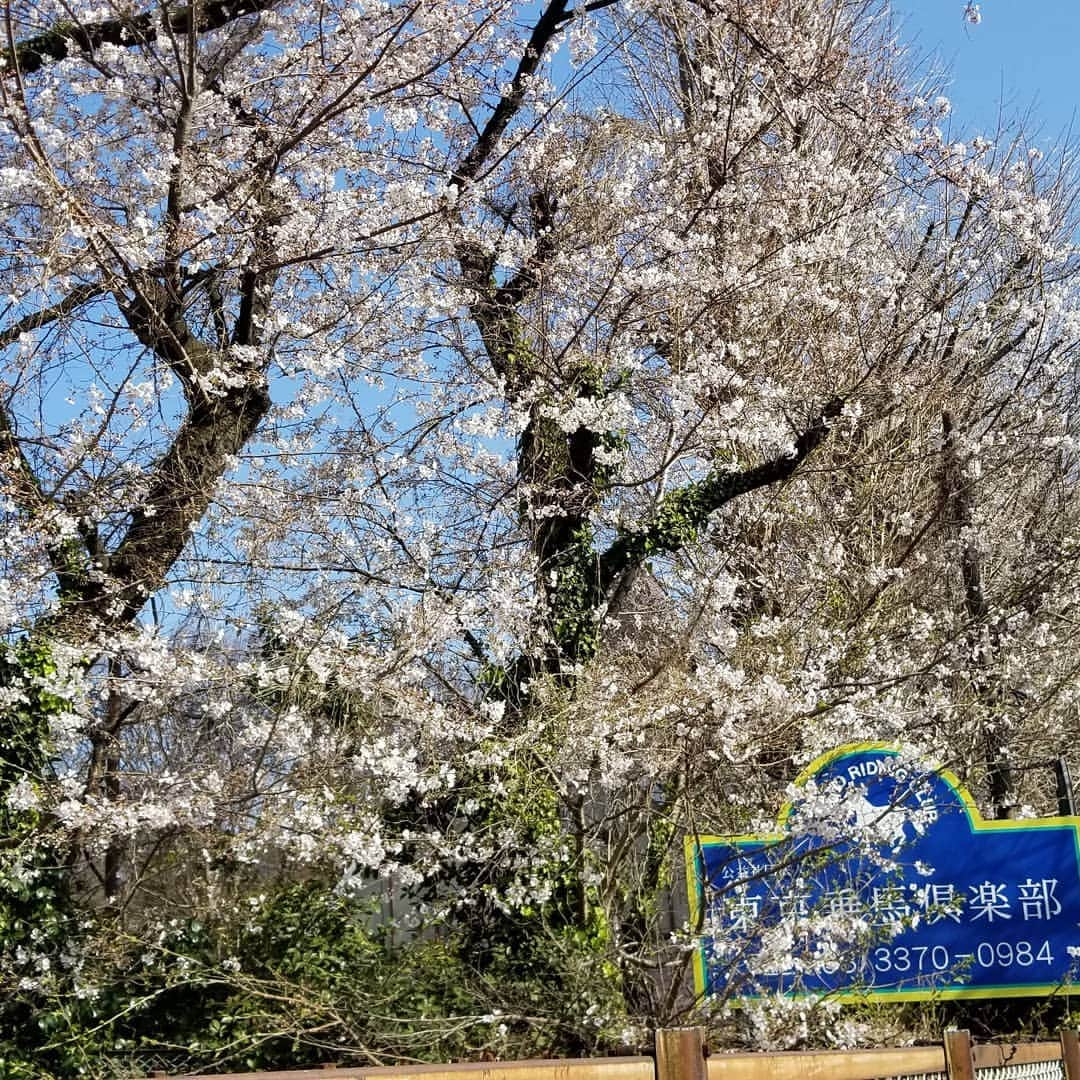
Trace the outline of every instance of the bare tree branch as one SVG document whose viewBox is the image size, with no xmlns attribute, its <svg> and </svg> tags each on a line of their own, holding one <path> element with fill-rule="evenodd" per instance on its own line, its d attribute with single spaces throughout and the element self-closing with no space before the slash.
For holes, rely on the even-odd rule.
<svg viewBox="0 0 1080 1080">
<path fill-rule="evenodd" d="M 106 293 L 105 287 L 97 283 L 87 283 L 77 287 L 59 301 L 51 306 L 26 316 L 6 329 L 0 332 L 0 348 L 4 348 L 18 340 L 21 335 L 41 328 L 73 312 L 86 303 Z"/>
</svg>

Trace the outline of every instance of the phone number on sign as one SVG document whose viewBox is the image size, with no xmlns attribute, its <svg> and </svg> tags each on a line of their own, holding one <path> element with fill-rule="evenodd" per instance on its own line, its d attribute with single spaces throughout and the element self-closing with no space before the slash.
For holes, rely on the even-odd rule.
<svg viewBox="0 0 1080 1080">
<path fill-rule="evenodd" d="M 882 946 L 874 948 L 868 956 L 850 959 L 847 963 L 828 963 L 821 966 L 822 973 L 855 975 L 870 968 L 879 973 L 890 974 L 954 972 L 976 968 L 987 969 L 997 967 L 1030 967 L 1040 964 L 1053 965 L 1054 957 L 1049 940 L 1038 941 L 994 942 L 980 942 L 969 952 L 956 952 L 943 945 L 925 946 Z"/>
<path fill-rule="evenodd" d="M 880 947 L 873 949 L 868 960 L 876 972 L 886 973 L 926 972 L 930 971 L 943 972 L 955 969 L 1006 967 L 1029 967 L 1039 964 L 1053 964 L 1054 958 L 1049 941 L 1040 942 L 1020 941 L 979 942 L 970 952 L 954 952 L 942 945 L 928 946 L 898 946 Z"/>
</svg>

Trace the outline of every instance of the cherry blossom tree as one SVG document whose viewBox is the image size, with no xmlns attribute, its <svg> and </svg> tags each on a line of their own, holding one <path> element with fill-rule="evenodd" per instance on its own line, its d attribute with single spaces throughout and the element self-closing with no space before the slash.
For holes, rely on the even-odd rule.
<svg viewBox="0 0 1080 1080">
<path fill-rule="evenodd" d="M 683 835 L 745 829 L 770 819 L 800 763 L 849 738 L 901 739 L 971 775 L 998 813 L 1014 812 L 1025 763 L 1071 746 L 1075 723 L 1075 301 L 1071 165 L 1007 131 L 961 143 L 948 137 L 948 101 L 912 76 L 885 10 L 868 0 L 731 0 L 525 5 L 478 0 L 361 4 L 240 2 L 146 9 L 10 3 L 0 93 L 4 107 L 0 452 L 6 516 L 0 603 L 8 636 L 3 723 L 30 741 L 0 772 L 13 829 L 11 880 L 40 876 L 42 843 L 75 911 L 155 964 L 175 949 L 169 920 L 216 913 L 250 925 L 271 883 L 317 878 L 344 896 L 378 898 L 381 924 L 464 939 L 479 968 L 517 950 L 567 981 L 566 1001 L 488 1000 L 529 1031 L 542 1010 L 574 1047 L 640 1041 L 642 1028 L 710 1008 L 685 989 L 693 933 L 677 903 Z M 92 1001 L 99 975 L 91 947 L 5 957 L 7 985 L 34 994 L 72 983 Z M 200 970 L 217 983 L 249 977 L 220 955 Z M 320 1047 L 324 1015 L 288 1030 Z M 364 1040 L 337 1017 L 351 1050 Z"/>
</svg>

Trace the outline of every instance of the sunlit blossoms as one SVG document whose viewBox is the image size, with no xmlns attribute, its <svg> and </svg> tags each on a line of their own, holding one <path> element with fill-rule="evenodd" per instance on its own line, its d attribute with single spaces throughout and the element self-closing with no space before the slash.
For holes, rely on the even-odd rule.
<svg viewBox="0 0 1080 1080">
<path fill-rule="evenodd" d="M 985 800 L 987 817 L 1047 799 L 1041 779 L 1023 766 L 1075 748 L 1074 613 L 1079 600 L 1076 370 L 1079 325 L 1071 161 L 1031 147 L 1019 131 L 959 137 L 940 85 L 911 75 L 886 11 L 856 0 L 684 4 L 681 0 L 536 6 L 498 0 L 164 6 L 9 4 L 12 43 L 3 56 L 0 197 L 1 768 L 9 833 L 0 879 L 47 873 L 53 927 L 0 954 L 14 1010 L 87 1001 L 87 1027 L 128 1039 L 108 979 L 314 1003 L 276 1022 L 313 1055 L 321 1046 L 377 1055 L 423 1056 L 413 1043 L 389 1048 L 254 961 L 305 888 L 300 908 L 363 927 L 383 944 L 465 956 L 489 999 L 453 1008 L 445 1030 L 475 1040 L 452 1052 L 613 1046 L 653 1025 L 703 1016 L 720 1024 L 727 1002 L 695 1000 L 682 875 L 683 836 L 744 831 L 771 820 L 799 768 L 823 750 L 853 738 L 900 741 L 954 768 Z M 566 986 L 570 1010 L 492 973 L 528 954 L 538 986 Z M 247 1033 L 167 1059 L 184 1068 L 245 1053 Z M 373 998 L 355 1014 L 382 1015 L 392 1007 Z"/>
</svg>

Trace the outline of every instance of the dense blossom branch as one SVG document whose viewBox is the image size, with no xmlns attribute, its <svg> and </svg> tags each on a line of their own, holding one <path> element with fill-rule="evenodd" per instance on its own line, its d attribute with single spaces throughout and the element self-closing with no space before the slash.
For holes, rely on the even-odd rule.
<svg viewBox="0 0 1080 1080">
<path fill-rule="evenodd" d="M 55 519 L 62 508 L 43 490 L 39 479 L 23 450 L 6 408 L 0 407 L 0 474 L 10 495 L 23 514 L 42 529 L 44 544 L 62 599 L 78 598 L 87 583 L 88 554 L 78 535 L 65 535 L 64 524 Z"/>
<path fill-rule="evenodd" d="M 211 0 L 208 2 L 86 23 L 69 22 L 59 23 L 36 35 L 19 41 L 13 50 L 7 50 L 0 57 L 0 70 L 8 75 L 17 70 L 27 73 L 38 71 L 48 60 L 59 61 L 73 55 L 88 54 L 105 44 L 129 47 L 153 42 L 165 28 L 171 34 L 183 36 L 193 30 L 197 33 L 204 33 L 221 27 L 240 18 L 269 9 L 273 0 Z"/>
</svg>

